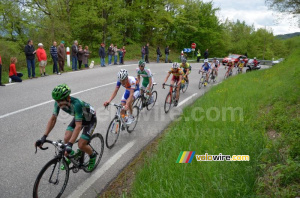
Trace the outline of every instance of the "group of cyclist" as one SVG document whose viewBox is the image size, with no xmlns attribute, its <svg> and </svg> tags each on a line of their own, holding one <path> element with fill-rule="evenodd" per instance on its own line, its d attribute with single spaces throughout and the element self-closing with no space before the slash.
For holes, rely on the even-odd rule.
<svg viewBox="0 0 300 198">
<path fill-rule="evenodd" d="M 49 134 L 55 126 L 58 114 L 62 110 L 74 117 L 70 124 L 68 126 L 65 132 L 64 141 L 66 144 L 65 155 L 80 155 L 82 151 L 90 155 L 88 170 L 93 170 L 96 159 L 96 155 L 88 144 L 95 129 L 97 124 L 96 112 L 91 105 L 79 99 L 70 96 L 71 90 L 66 84 L 62 84 L 55 87 L 52 92 L 52 97 L 55 101 L 52 115 L 48 122 L 44 135 L 38 140 L 40 148 L 44 144 Z M 117 75 L 118 79 L 116 83 L 116 87 L 111 96 L 103 105 L 107 107 L 116 96 L 121 86 L 125 87 L 125 91 L 121 99 L 121 103 L 123 107 L 121 114 L 124 115 L 126 110 L 128 114 L 128 118 L 125 124 L 130 124 L 135 121 L 135 119 L 132 114 L 134 100 L 141 94 L 146 93 L 150 98 L 149 103 L 153 103 L 153 99 L 151 95 L 152 87 L 154 79 L 150 69 L 145 66 L 145 60 L 140 60 L 136 69 L 136 77 L 128 75 L 128 71 L 124 69 L 120 70 Z M 188 82 L 189 78 L 188 77 L 192 69 L 189 63 L 184 59 L 181 64 L 176 62 L 172 64 L 172 67 L 169 71 L 162 86 L 164 89 L 165 84 L 172 73 L 171 85 L 176 87 L 177 92 L 176 97 L 175 106 L 177 106 L 179 98 L 179 93 L 182 79 Z M 206 72 L 207 78 L 208 81 L 209 72 L 215 72 L 216 76 L 218 73 L 219 62 L 215 57 L 211 65 L 206 58 L 199 72 Z M 78 149 L 75 153 L 72 148 L 82 128 L 83 131 L 78 142 Z M 67 158 L 67 164 L 71 163 Z M 64 170 L 64 166 L 62 165 L 61 169 Z M 141 84 L 141 76 L 143 80 Z"/>
</svg>

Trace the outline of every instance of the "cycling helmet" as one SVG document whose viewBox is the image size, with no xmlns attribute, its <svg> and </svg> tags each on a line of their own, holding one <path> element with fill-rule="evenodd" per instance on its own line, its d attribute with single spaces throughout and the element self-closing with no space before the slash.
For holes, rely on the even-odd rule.
<svg viewBox="0 0 300 198">
<path fill-rule="evenodd" d="M 204 63 L 208 63 L 208 59 L 204 59 Z"/>
<path fill-rule="evenodd" d="M 175 69 L 179 68 L 179 64 L 176 62 L 174 62 L 172 66 L 173 69 Z"/>
<path fill-rule="evenodd" d="M 118 78 L 121 80 L 123 80 L 127 78 L 128 77 L 128 73 L 127 70 L 123 69 L 121 69 L 118 73 Z"/>
<path fill-rule="evenodd" d="M 138 62 L 138 66 L 144 66 L 145 68 L 145 61 L 144 60 L 141 60 Z"/>
<path fill-rule="evenodd" d="M 70 95 L 71 91 L 71 90 L 66 84 L 62 84 L 57 86 L 53 89 L 52 94 L 52 98 L 55 100 L 62 100 L 66 98 Z"/>
<path fill-rule="evenodd" d="M 186 59 L 182 59 L 182 63 L 186 63 L 188 61 Z"/>
<path fill-rule="evenodd" d="M 256 60 L 256 57 L 254 57 L 254 60 Z"/>
<path fill-rule="evenodd" d="M 241 61 L 244 59 L 242 58 L 238 59 Z"/>
</svg>

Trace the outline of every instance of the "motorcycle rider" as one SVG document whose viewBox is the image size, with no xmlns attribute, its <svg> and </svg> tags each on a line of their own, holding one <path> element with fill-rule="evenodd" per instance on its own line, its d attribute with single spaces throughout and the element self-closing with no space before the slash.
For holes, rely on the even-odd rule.
<svg viewBox="0 0 300 198">
<path fill-rule="evenodd" d="M 258 60 L 257 62 L 256 58 L 255 56 L 253 62 L 255 68 L 258 64 Z"/>
</svg>

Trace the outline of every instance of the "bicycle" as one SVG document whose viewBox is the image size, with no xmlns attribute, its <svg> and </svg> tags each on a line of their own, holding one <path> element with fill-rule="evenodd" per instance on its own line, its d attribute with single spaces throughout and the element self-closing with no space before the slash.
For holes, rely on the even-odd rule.
<svg viewBox="0 0 300 198">
<path fill-rule="evenodd" d="M 99 132 L 92 135 L 90 140 L 88 144 L 97 155 L 95 165 L 93 169 L 89 171 L 88 169 L 89 159 L 89 155 L 84 152 L 78 152 L 71 156 L 64 156 L 66 146 L 62 140 L 55 141 L 47 140 L 44 142 L 51 144 L 55 147 L 55 154 L 54 158 L 49 161 L 41 170 L 38 175 L 35 181 L 33 189 L 33 198 L 44 197 L 54 197 L 59 198 L 63 194 L 68 182 L 70 169 L 73 173 L 77 173 L 81 168 L 85 172 L 89 173 L 95 170 L 99 163 L 102 157 L 104 149 L 104 141 L 102 136 Z M 42 142 L 36 141 L 36 154 L 38 146 L 42 150 L 47 150 L 49 147 L 40 147 Z M 67 163 L 66 159 L 70 159 L 71 163 L 70 165 Z M 64 169 L 60 168 L 63 164 Z M 79 142 L 77 140 L 75 143 Z M 71 165 L 73 167 L 69 167 Z"/>
<path fill-rule="evenodd" d="M 206 84 L 205 86 L 206 78 L 206 76 L 207 72 L 203 72 L 202 70 L 202 75 L 201 75 L 198 87 L 200 90 L 203 85 L 205 88 Z"/>
<path fill-rule="evenodd" d="M 243 73 L 242 72 L 242 68 L 240 67 L 239 66 L 236 72 L 236 75 L 239 74 Z"/>
<path fill-rule="evenodd" d="M 166 97 L 164 107 L 165 113 L 168 113 L 171 108 L 172 104 L 174 105 L 176 100 L 176 94 L 177 90 L 176 92 L 177 85 L 175 85 L 163 84 L 166 86 L 170 86 L 170 90 Z"/>
<path fill-rule="evenodd" d="M 211 73 L 209 75 L 208 82 L 209 84 L 212 80 L 214 84 L 215 81 L 216 83 L 216 78 L 217 76 L 215 74 L 215 70 L 217 69 L 213 68 Z"/>
<path fill-rule="evenodd" d="M 225 74 L 224 79 L 229 78 L 231 75 L 232 77 L 233 71 L 232 70 L 234 69 L 230 69 L 229 74 L 227 71 Z"/>
<path fill-rule="evenodd" d="M 153 91 L 154 85 L 158 85 L 155 83 L 154 82 L 151 88 L 151 92 L 152 98 L 153 100 L 151 104 L 150 101 L 151 99 L 145 92 L 144 90 L 144 94 L 140 94 L 136 100 L 134 101 L 133 106 L 137 106 L 138 107 L 140 111 L 145 107 L 148 109 L 146 110 L 151 110 L 154 106 L 156 102 L 157 98 L 157 91 Z"/>
<path fill-rule="evenodd" d="M 130 124 L 127 124 L 126 121 L 127 117 L 128 118 L 127 114 L 123 116 L 121 116 L 121 111 L 124 107 L 120 104 L 109 103 L 112 105 L 116 107 L 117 111 L 108 128 L 106 136 L 106 144 L 107 148 L 112 149 L 115 144 L 119 136 L 121 128 L 122 130 L 122 131 L 126 129 L 128 133 L 130 133 L 134 130 L 136 126 L 138 121 L 139 111 L 139 107 L 135 106 L 133 108 L 132 116 L 134 117 L 134 121 Z"/>
<path fill-rule="evenodd" d="M 189 81 L 187 81 L 187 78 L 183 77 L 182 81 L 181 82 L 181 88 L 180 88 L 183 93 L 185 93 L 189 85 Z"/>
</svg>

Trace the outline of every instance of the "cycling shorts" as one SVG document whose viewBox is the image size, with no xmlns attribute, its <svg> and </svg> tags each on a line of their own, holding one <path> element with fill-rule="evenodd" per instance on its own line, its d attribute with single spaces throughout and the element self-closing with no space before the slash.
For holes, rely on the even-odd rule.
<svg viewBox="0 0 300 198">
<path fill-rule="evenodd" d="M 80 137 L 80 138 L 88 141 L 90 140 L 93 133 L 96 127 L 97 123 L 97 119 L 96 114 L 94 115 L 92 115 L 92 117 L 90 121 L 82 121 L 82 127 L 83 131 Z M 75 119 L 75 117 L 74 117 L 69 125 L 68 124 L 67 131 L 73 132 L 75 128 L 76 124 Z"/>
<path fill-rule="evenodd" d="M 174 76 L 174 74 L 171 80 L 172 82 L 173 80 L 176 84 L 179 80 L 180 76 Z"/>
<path fill-rule="evenodd" d="M 126 105 L 126 102 L 130 95 L 130 91 L 128 90 L 126 90 L 121 99 L 121 103 L 125 103 Z M 135 90 L 133 96 L 133 100 L 134 100 L 139 96 L 140 92 L 139 90 Z"/>
</svg>

